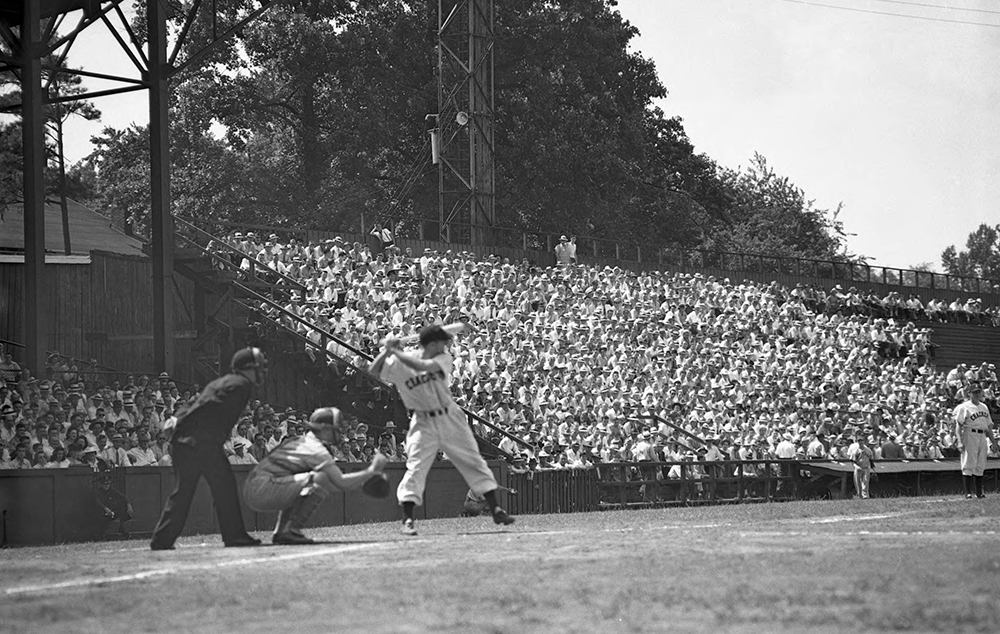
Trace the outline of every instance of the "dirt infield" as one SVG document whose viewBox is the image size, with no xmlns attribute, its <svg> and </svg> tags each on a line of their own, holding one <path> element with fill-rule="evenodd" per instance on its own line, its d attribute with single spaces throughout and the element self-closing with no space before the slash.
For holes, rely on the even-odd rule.
<svg viewBox="0 0 1000 634">
<path fill-rule="evenodd" d="M 700 632 L 999 632 L 1000 621 L 1000 496 L 984 500 L 907 498 L 673 509 L 521 517 L 510 529 L 499 530 L 486 518 L 425 521 L 417 538 L 399 536 L 393 523 L 311 530 L 312 536 L 330 541 L 313 546 L 223 549 L 217 536 L 182 539 L 176 551 L 151 553 L 141 541 L 0 550 L 0 632 L 267 632 L 361 632 L 368 634 L 423 632 Z"/>
</svg>

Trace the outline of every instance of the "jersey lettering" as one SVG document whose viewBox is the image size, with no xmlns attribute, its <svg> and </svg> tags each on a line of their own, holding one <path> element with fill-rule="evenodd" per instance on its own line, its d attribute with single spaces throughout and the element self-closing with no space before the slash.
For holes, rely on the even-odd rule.
<svg viewBox="0 0 1000 634">
<path fill-rule="evenodd" d="M 445 376 L 444 372 L 440 370 L 436 372 L 429 372 L 418 374 L 406 380 L 404 384 L 406 388 L 413 389 L 419 386 L 434 380 L 444 380 Z"/>
</svg>

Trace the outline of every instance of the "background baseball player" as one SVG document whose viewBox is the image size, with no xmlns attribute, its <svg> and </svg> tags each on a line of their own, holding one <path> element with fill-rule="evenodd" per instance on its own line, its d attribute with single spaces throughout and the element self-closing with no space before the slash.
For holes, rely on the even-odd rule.
<svg viewBox="0 0 1000 634">
<path fill-rule="evenodd" d="M 210 382 L 190 406 L 178 415 L 167 428 L 173 431 L 170 448 L 174 467 L 175 487 L 166 502 L 150 542 L 151 550 L 170 550 L 184 527 L 199 480 L 204 476 L 211 491 L 224 543 L 229 547 L 257 546 L 261 542 L 247 533 L 244 526 L 235 479 L 223 448 L 247 403 L 253 388 L 262 386 L 267 375 L 267 360 L 260 348 L 248 347 L 235 352 L 231 361 L 231 372 Z"/>
<path fill-rule="evenodd" d="M 972 487 L 974 482 L 976 496 L 984 499 L 983 478 L 989 445 L 995 441 L 992 431 L 993 423 L 987 406 L 982 402 L 983 390 L 979 384 L 972 384 L 968 391 L 969 399 L 954 408 L 956 445 L 960 452 L 960 457 L 964 490 L 968 499 L 973 497 Z"/>
<path fill-rule="evenodd" d="M 422 329 L 419 339 L 423 354 L 417 356 L 401 351 L 399 338 L 388 338 L 381 352 L 371 365 L 371 371 L 396 386 L 406 407 L 413 411 L 406 442 L 407 470 L 397 489 L 397 497 L 405 513 L 401 532 L 408 535 L 416 535 L 414 524 L 414 507 L 421 504 L 427 476 L 439 450 L 443 450 L 459 471 L 471 489 L 484 497 L 496 524 L 509 525 L 515 521 L 499 505 L 496 498 L 497 483 L 481 455 L 463 412 L 452 399 L 450 390 L 453 362 L 446 350 L 452 336 L 437 324 Z"/>
<path fill-rule="evenodd" d="M 377 453 L 367 470 L 345 475 L 336 465 L 331 447 L 338 446 L 343 437 L 342 413 L 336 408 L 326 407 L 314 411 L 307 422 L 309 430 L 306 434 L 283 441 L 262 459 L 251 471 L 244 488 L 244 499 L 248 506 L 258 511 L 280 511 L 272 539 L 273 544 L 311 544 L 315 541 L 301 533 L 304 525 L 326 498 L 337 491 L 357 489 L 373 476 L 382 473 L 389 459 Z"/>
</svg>

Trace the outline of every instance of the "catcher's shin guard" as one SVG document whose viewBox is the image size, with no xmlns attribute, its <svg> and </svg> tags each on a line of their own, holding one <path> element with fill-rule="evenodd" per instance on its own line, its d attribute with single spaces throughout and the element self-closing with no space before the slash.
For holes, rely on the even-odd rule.
<svg viewBox="0 0 1000 634">
<path fill-rule="evenodd" d="M 305 497 L 300 497 L 293 506 L 289 518 L 286 530 L 293 533 L 299 533 L 327 496 L 325 492 L 322 488 L 318 488 L 309 495 Z"/>
<path fill-rule="evenodd" d="M 278 514 L 274 534 L 280 534 L 288 531 L 288 526 L 291 515 L 295 507 L 291 506 L 278 512 Z"/>
</svg>

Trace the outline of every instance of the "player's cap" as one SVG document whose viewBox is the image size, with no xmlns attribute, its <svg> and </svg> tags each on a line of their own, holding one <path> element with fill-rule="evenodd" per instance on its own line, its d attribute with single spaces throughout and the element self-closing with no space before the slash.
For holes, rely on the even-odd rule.
<svg viewBox="0 0 1000 634">
<path fill-rule="evenodd" d="M 259 348 L 253 347 L 247 347 L 237 351 L 233 356 L 231 362 L 231 368 L 234 370 L 241 370 L 255 368 L 266 368 L 266 359 L 263 352 Z"/>
<path fill-rule="evenodd" d="M 982 393 L 984 388 L 978 383 L 971 383 L 969 387 L 969 393 Z"/>
<path fill-rule="evenodd" d="M 425 346 L 430 343 L 436 341 L 450 341 L 453 337 L 439 325 L 433 324 L 422 329 L 419 336 L 419 342 L 421 346 Z"/>
<path fill-rule="evenodd" d="M 308 427 L 312 430 L 318 430 L 330 427 L 340 427 L 342 423 L 342 415 L 339 409 L 334 407 L 317 408 L 311 415 L 308 422 Z"/>
</svg>

